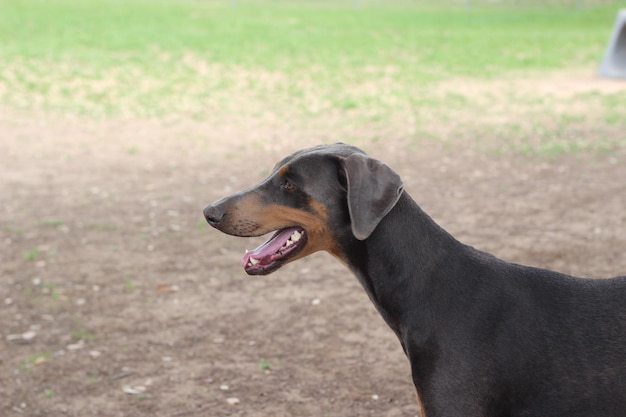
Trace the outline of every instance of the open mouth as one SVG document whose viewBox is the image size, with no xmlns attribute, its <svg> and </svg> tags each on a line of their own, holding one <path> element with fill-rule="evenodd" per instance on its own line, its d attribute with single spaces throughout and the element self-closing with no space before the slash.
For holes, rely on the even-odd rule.
<svg viewBox="0 0 626 417">
<path fill-rule="evenodd" d="M 242 261 L 245 272 L 250 275 L 263 275 L 268 274 L 276 270 L 287 260 L 297 253 L 303 247 L 306 242 L 307 238 L 305 230 L 299 227 L 292 227 L 279 230 L 267 241 L 255 249 L 246 252 Z"/>
</svg>

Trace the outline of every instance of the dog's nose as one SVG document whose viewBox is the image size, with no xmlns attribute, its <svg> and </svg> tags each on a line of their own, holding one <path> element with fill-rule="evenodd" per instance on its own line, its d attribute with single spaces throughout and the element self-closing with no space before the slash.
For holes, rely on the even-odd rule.
<svg viewBox="0 0 626 417">
<path fill-rule="evenodd" d="M 216 227 L 223 218 L 225 213 L 216 206 L 209 205 L 205 208 L 203 212 L 206 220 L 212 226 Z"/>
</svg>

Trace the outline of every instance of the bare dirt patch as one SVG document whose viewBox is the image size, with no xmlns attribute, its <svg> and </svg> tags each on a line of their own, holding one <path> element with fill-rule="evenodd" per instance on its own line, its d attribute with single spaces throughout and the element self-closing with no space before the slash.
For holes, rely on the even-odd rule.
<svg viewBox="0 0 626 417">
<path fill-rule="evenodd" d="M 288 128 L 277 120 L 273 128 L 222 121 L 171 123 L 137 120 L 87 121 L 77 118 L 4 109 L 0 114 L 2 141 L 0 196 L 0 323 L 0 414 L 4 416 L 287 416 L 418 416 L 408 365 L 400 347 L 350 273 L 326 254 L 316 254 L 267 277 L 248 278 L 240 267 L 241 255 L 258 242 L 228 237 L 206 228 L 202 218 L 202 207 L 223 195 L 250 185 L 262 178 L 278 158 L 304 146 L 341 139 L 335 131 Z M 555 269 L 580 276 L 605 277 L 626 273 L 626 202 L 625 149 L 619 146 L 603 151 L 531 157 L 522 153 L 490 153 L 466 144 L 455 146 L 436 141 L 410 142 L 398 134 L 387 142 L 365 139 L 357 143 L 398 170 L 412 196 L 431 216 L 460 240 L 511 261 Z"/>
<path fill-rule="evenodd" d="M 609 94 L 626 92 L 626 86 L 623 81 L 615 79 L 601 78 L 587 69 L 571 70 L 566 73 L 562 71 L 546 72 L 529 77 L 516 77 L 512 76 L 508 79 L 478 81 L 466 79 L 454 79 L 441 82 L 439 86 L 442 92 L 454 92 L 470 96 L 516 91 L 526 95 L 536 96 L 537 94 L 553 96 L 561 98 L 573 98 L 576 94 L 587 93 L 600 93 Z"/>
</svg>

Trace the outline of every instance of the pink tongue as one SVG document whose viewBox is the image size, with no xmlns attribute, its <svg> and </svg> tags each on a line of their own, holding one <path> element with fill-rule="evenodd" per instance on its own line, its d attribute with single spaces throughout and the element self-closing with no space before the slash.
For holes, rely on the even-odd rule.
<svg viewBox="0 0 626 417">
<path fill-rule="evenodd" d="M 244 267 L 248 264 L 250 257 L 253 257 L 261 261 L 268 257 L 275 254 L 285 243 L 289 239 L 291 235 L 298 228 L 287 228 L 277 232 L 267 241 L 260 246 L 248 252 L 244 255 L 243 262 Z"/>
</svg>

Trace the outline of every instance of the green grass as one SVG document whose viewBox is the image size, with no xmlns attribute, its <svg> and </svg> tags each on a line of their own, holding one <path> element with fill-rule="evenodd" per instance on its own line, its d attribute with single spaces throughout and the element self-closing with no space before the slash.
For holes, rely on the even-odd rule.
<svg viewBox="0 0 626 417">
<path fill-rule="evenodd" d="M 28 358 L 23 360 L 18 364 L 17 368 L 21 371 L 28 371 L 34 368 L 35 366 L 48 360 L 52 357 L 52 353 L 44 352 L 42 353 L 38 353 Z"/>
<path fill-rule="evenodd" d="M 36 247 L 30 249 L 23 254 L 23 258 L 27 261 L 33 261 L 40 255 L 41 251 L 38 247 Z"/>
<path fill-rule="evenodd" d="M 126 291 L 131 292 L 137 289 L 137 285 L 136 284 L 132 278 L 128 277 L 125 284 L 125 287 L 124 287 Z"/>
<path fill-rule="evenodd" d="M 618 7 L 609 5 L 579 9 L 572 6 L 526 7 L 474 5 L 469 11 L 460 4 L 439 5 L 400 1 L 393 3 L 371 0 L 354 9 L 351 1 L 240 1 L 235 8 L 230 1 L 156 0 L 3 0 L 0 4 L 0 106 L 73 113 L 98 118 L 116 116 L 167 119 L 220 120 L 221 116 L 262 119 L 270 113 L 286 120 L 313 124 L 326 121 L 329 114 L 345 126 L 390 126 L 394 117 L 414 125 L 400 127 L 410 135 L 442 136 L 433 126 L 434 122 L 473 132 L 484 121 L 482 115 L 492 111 L 506 113 L 511 103 L 525 103 L 522 121 L 529 114 L 544 115 L 557 106 L 568 122 L 547 120 L 548 139 L 570 132 L 597 119 L 610 126 L 624 126 L 624 95 L 583 94 L 576 98 L 592 105 L 594 112 L 570 105 L 568 97 L 557 103 L 547 101 L 540 91 L 531 100 L 512 93 L 494 92 L 488 107 L 478 103 L 472 93 L 441 92 L 437 86 L 450 80 L 483 81 L 535 76 L 554 71 L 588 69 L 590 75 L 599 65 Z M 542 150 L 533 145 L 529 149 L 550 152 L 581 147 L 561 145 Z M 505 136 L 530 127 L 497 128 Z M 476 114 L 466 118 L 466 130 L 458 114 Z"/>
<path fill-rule="evenodd" d="M 149 67 L 156 73 L 177 66 L 184 55 L 190 52 L 210 62 L 269 70 L 290 71 L 318 66 L 328 70 L 358 70 L 362 66 L 399 66 L 407 77 L 422 79 L 452 74 L 495 74 L 503 70 L 526 68 L 554 68 L 570 62 L 586 62 L 597 57 L 597 47 L 607 40 L 607 25 L 613 18 L 614 11 L 605 8 L 580 11 L 570 9 L 530 10 L 511 9 L 467 10 L 452 7 L 427 8 L 411 5 L 368 7 L 357 10 L 342 2 L 317 6 L 312 2 L 292 5 L 265 3 L 241 4 L 237 7 L 229 7 L 228 3 L 134 0 L 125 2 L 102 0 L 4 0 L 1 39 L 5 56 L 85 63 L 90 69 L 101 70 L 132 64 Z M 76 68 L 78 75 L 86 69 Z"/>
<path fill-rule="evenodd" d="M 580 10 L 570 8 L 530 9 L 439 7 L 422 7 L 406 3 L 389 6 L 375 3 L 354 10 L 350 2 L 316 3 L 241 3 L 232 8 L 229 2 L 69 0 L 4 0 L 0 10 L 0 60 L 4 64 L 0 74 L 0 102 L 26 107 L 37 106 L 96 115 L 129 114 L 158 117 L 181 110 L 202 117 L 203 108 L 237 111 L 240 103 L 229 103 L 228 96 L 245 94 L 261 102 L 271 96 L 311 114 L 329 107 L 347 112 L 359 108 L 388 108 L 404 100 L 412 103 L 420 85 L 452 77 L 496 77 L 510 72 L 533 71 L 594 64 L 602 52 L 615 11 L 609 7 Z M 369 83 L 376 83 L 386 94 L 362 92 Z"/>
<path fill-rule="evenodd" d="M 269 371 L 273 368 L 273 364 L 267 359 L 263 358 L 260 358 L 259 363 L 259 367 L 261 370 L 262 371 Z"/>
<path fill-rule="evenodd" d="M 47 219 L 39 223 L 45 226 L 54 227 L 61 226 L 65 224 L 65 221 L 58 219 Z"/>
<path fill-rule="evenodd" d="M 93 340 L 96 338 L 95 334 L 90 332 L 83 328 L 79 328 L 72 331 L 72 337 L 76 340 L 82 341 L 87 340 Z"/>
</svg>

